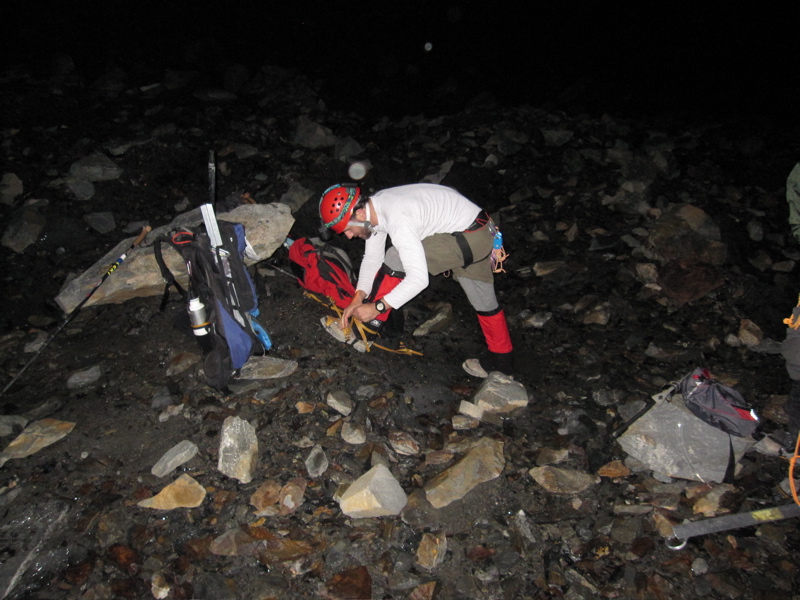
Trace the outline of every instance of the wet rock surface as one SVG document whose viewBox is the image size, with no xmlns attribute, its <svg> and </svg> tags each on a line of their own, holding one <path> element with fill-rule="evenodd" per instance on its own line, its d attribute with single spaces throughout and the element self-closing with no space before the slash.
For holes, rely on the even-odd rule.
<svg viewBox="0 0 800 600">
<path fill-rule="evenodd" d="M 268 65 L 249 75 L 231 65 L 221 81 L 190 72 L 114 68 L 91 82 L 69 69 L 45 76 L 18 69 L 2 74 L 3 235 L 0 358 L 4 385 L 21 370 L 63 316 L 54 300 L 64 285 L 145 224 L 162 226 L 207 200 L 206 156 L 213 149 L 219 158 L 217 197 L 287 203 L 294 213 L 293 237 L 316 233 L 316 196 L 361 159 L 371 166 L 361 183 L 369 190 L 423 180 L 454 186 L 497 216 L 510 257 L 496 282 L 517 349 L 517 381 L 527 397 L 513 411 L 491 414 L 495 399 L 481 406 L 479 419 L 458 412 L 463 401 L 477 407 L 480 382 L 461 371 L 461 360 L 478 354 L 483 344 L 474 315 L 455 282 L 438 276 L 407 308 L 406 343 L 424 356 L 355 352 L 324 334 L 318 322 L 328 311 L 294 284 L 283 248 L 253 267 L 260 290 L 262 321 L 276 344 L 271 355 L 292 365 L 241 381 L 224 397 L 203 384 L 197 347 L 172 324 L 183 307 L 175 294 L 163 313 L 155 296 L 83 309 L 0 399 L 4 450 L 36 421 L 72 424 L 68 433 L 0 467 L 0 597 L 42 599 L 221 598 L 789 598 L 798 585 L 796 558 L 800 540 L 793 520 L 696 538 L 677 553 L 664 546 L 672 523 L 785 504 L 786 460 L 749 450 L 733 483 L 714 484 L 665 477 L 627 456 L 616 440 L 654 394 L 698 365 L 708 367 L 752 402 L 767 432 L 782 428 L 787 381 L 776 345 L 796 298 L 797 247 L 789 232 L 783 185 L 796 158 L 789 129 L 747 128 L 741 123 L 590 115 L 524 105 L 504 108 L 485 96 L 448 113 L 376 118 L 329 107 L 317 84 L 296 72 Z M 356 481 L 369 500 L 366 518 L 345 514 L 339 504 Z M 179 442 L 193 449 L 163 480 L 152 470 Z M 246 425 L 242 443 L 221 444 L 232 423 Z M 356 260 L 360 242 L 337 241 Z M 244 466 L 229 452 L 244 446 Z M 446 501 L 430 491 L 448 485 Z"/>
</svg>

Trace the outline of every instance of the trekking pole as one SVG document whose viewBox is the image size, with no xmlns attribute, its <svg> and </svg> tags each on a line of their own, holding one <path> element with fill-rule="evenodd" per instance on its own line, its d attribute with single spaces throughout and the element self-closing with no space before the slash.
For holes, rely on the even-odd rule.
<svg viewBox="0 0 800 600">
<path fill-rule="evenodd" d="M 215 204 L 216 194 L 216 173 L 215 154 L 213 150 L 209 150 L 208 164 L 209 194 L 209 202 L 213 205 Z"/>
<path fill-rule="evenodd" d="M 68 314 L 57 328 L 39 349 L 23 367 L 0 392 L 0 396 L 4 395 L 5 393 L 27 369 L 41 353 L 71 321 L 96 291 L 113 272 L 124 262 L 129 252 L 137 247 L 151 230 L 151 226 L 145 226 L 131 245 L 110 267 L 107 271 L 77 306 Z"/>
</svg>

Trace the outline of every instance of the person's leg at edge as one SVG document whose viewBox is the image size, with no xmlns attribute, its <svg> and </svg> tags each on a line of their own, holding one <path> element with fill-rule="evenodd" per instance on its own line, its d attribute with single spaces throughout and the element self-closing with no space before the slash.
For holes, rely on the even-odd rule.
<svg viewBox="0 0 800 600">
<path fill-rule="evenodd" d="M 486 360 L 478 361 L 483 372 L 475 368 L 475 359 L 471 359 L 465 363 L 464 368 L 471 374 L 485 377 L 485 373 L 495 370 L 511 376 L 515 370 L 514 363 L 513 346 L 504 313 L 497 300 L 493 283 L 489 283 L 466 278 L 462 276 L 458 280 L 470 303 L 476 311 L 479 324 L 485 339 L 489 354 Z"/>
<path fill-rule="evenodd" d="M 788 418 L 788 434 L 783 442 L 786 450 L 790 451 L 794 450 L 800 428 L 800 330 L 788 327 L 785 339 L 782 344 L 781 352 L 785 360 L 785 366 L 791 381 L 791 386 L 785 409 L 785 413 Z M 794 308 L 793 315 L 794 319 L 800 318 L 800 306 Z"/>
</svg>

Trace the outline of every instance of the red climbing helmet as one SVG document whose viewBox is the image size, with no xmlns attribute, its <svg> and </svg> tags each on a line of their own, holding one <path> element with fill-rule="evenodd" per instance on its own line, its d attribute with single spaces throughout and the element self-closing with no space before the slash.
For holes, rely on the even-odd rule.
<svg viewBox="0 0 800 600">
<path fill-rule="evenodd" d="M 342 233 L 349 223 L 353 210 L 360 197 L 360 188 L 354 185 L 342 184 L 336 184 L 327 189 L 322 195 L 320 202 L 319 209 L 320 215 L 324 225 L 336 233 Z"/>
</svg>

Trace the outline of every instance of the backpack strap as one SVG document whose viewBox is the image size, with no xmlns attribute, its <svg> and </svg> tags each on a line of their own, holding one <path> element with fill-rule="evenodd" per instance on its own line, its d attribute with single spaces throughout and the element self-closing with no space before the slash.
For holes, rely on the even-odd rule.
<svg viewBox="0 0 800 600">
<path fill-rule="evenodd" d="M 186 260 L 183 252 L 184 244 L 187 247 L 194 237 L 194 233 L 187 230 L 176 230 L 169 234 L 160 236 L 153 242 L 154 255 L 162 276 L 166 283 L 160 307 L 160 311 L 164 311 L 169 298 L 169 290 L 170 286 L 174 286 L 183 299 L 188 301 L 188 292 L 178 283 L 173 274 L 164 261 L 163 255 L 162 244 L 168 244 L 174 248 Z"/>
</svg>

